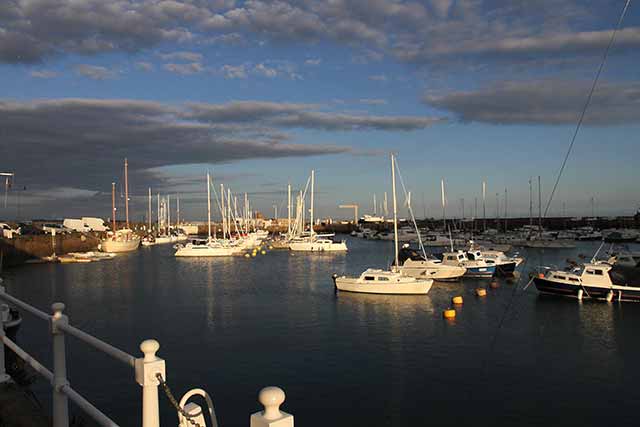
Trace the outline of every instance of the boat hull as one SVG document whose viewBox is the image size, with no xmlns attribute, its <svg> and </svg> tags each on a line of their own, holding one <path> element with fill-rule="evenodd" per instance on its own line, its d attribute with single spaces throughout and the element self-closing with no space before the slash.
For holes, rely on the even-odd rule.
<svg viewBox="0 0 640 427">
<path fill-rule="evenodd" d="M 237 248 L 219 247 L 210 247 L 198 248 L 182 247 L 177 250 L 175 254 L 176 257 L 220 257 L 233 256 L 239 252 Z"/>
<path fill-rule="evenodd" d="M 428 294 L 434 281 L 429 279 L 425 280 L 417 280 L 412 282 L 383 284 L 373 283 L 365 283 L 359 282 L 357 278 L 339 277 L 335 277 L 334 282 L 335 288 L 340 291 L 357 293 L 380 294 L 403 295 L 419 295 Z"/>
<path fill-rule="evenodd" d="M 517 265 L 517 264 L 514 260 L 514 262 L 505 263 L 497 265 L 496 266 L 496 275 L 504 277 L 513 276 L 514 273 Z"/>
<path fill-rule="evenodd" d="M 131 240 L 122 241 L 114 240 L 103 240 L 101 243 L 101 251 L 111 253 L 116 253 L 129 252 L 137 250 L 140 244 L 140 239 L 133 239 Z"/>
<path fill-rule="evenodd" d="M 463 267 L 447 266 L 436 266 L 422 265 L 421 262 L 411 262 L 408 260 L 400 269 L 401 273 L 406 276 L 421 279 L 430 279 L 440 281 L 455 281 L 460 279 L 466 273 L 466 269 Z"/>
<path fill-rule="evenodd" d="M 576 298 L 580 298 L 579 291 L 583 291 L 581 298 L 586 298 L 602 300 L 607 300 L 608 293 L 612 292 L 613 300 L 620 301 L 629 301 L 640 302 L 640 288 L 633 287 L 617 286 L 609 287 L 578 284 L 571 284 L 538 277 L 534 279 L 534 283 L 538 291 L 543 294 L 548 294 Z"/>
<path fill-rule="evenodd" d="M 346 245 L 344 242 L 328 244 L 324 244 L 304 242 L 292 242 L 289 246 L 290 251 L 313 252 L 345 252 L 348 250 Z"/>
<path fill-rule="evenodd" d="M 463 277 L 476 278 L 490 278 L 494 276 L 496 271 L 496 266 L 484 266 L 482 267 L 466 267 L 466 272 Z"/>
</svg>

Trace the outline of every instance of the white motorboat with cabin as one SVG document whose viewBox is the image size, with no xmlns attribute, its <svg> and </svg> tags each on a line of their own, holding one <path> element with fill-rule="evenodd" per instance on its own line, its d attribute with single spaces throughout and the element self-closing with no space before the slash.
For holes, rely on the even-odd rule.
<svg viewBox="0 0 640 427">
<path fill-rule="evenodd" d="M 465 277 L 482 278 L 490 278 L 494 276 L 497 266 L 488 264 L 484 259 L 476 259 L 470 260 L 464 251 L 460 250 L 456 252 L 448 252 L 443 254 L 443 264 L 446 265 L 458 266 L 466 268 Z"/>
<path fill-rule="evenodd" d="M 350 292 L 380 294 L 399 294 L 406 295 L 427 294 L 431 288 L 433 283 L 433 279 L 420 279 L 413 277 L 402 275 L 398 268 L 399 260 L 398 240 L 396 236 L 394 240 L 395 248 L 395 260 L 394 264 L 389 271 L 378 269 L 367 269 L 358 277 L 339 276 L 335 274 L 332 276 L 336 290 Z M 397 209 L 395 179 L 395 159 L 393 154 L 391 155 L 392 177 L 393 211 L 394 217 L 394 235 L 397 236 Z"/>
<path fill-rule="evenodd" d="M 441 260 L 428 257 L 424 251 L 411 249 L 406 243 L 401 250 L 399 255 L 400 271 L 403 275 L 418 278 L 428 278 L 439 281 L 452 281 L 459 280 L 466 272 L 466 268 L 461 266 L 449 265 L 443 264 Z"/>
</svg>

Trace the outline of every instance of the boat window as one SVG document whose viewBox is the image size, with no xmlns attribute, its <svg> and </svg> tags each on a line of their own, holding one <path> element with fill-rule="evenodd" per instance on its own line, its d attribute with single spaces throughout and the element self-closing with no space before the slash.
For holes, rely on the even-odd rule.
<svg viewBox="0 0 640 427">
<path fill-rule="evenodd" d="M 450 260 L 454 260 L 455 262 L 456 258 L 455 256 L 448 256 L 447 259 Z"/>
<path fill-rule="evenodd" d="M 586 273 L 592 275 L 596 274 L 595 273 L 594 270 L 586 270 Z"/>
<path fill-rule="evenodd" d="M 571 281 L 576 282 L 580 281 L 576 278 L 569 278 L 568 280 Z"/>
<path fill-rule="evenodd" d="M 389 281 L 389 278 L 382 276 L 378 276 L 378 281 Z"/>
<path fill-rule="evenodd" d="M 468 255 L 468 259 L 473 261 L 474 259 L 475 261 L 475 257 L 473 253 L 469 253 Z"/>
<path fill-rule="evenodd" d="M 595 275 L 599 275 L 601 276 L 603 275 L 603 271 L 601 270 L 595 270 L 594 273 Z"/>
<path fill-rule="evenodd" d="M 464 259 L 463 255 L 459 255 L 458 258 L 459 260 L 463 260 Z"/>
<path fill-rule="evenodd" d="M 374 281 L 375 279 L 375 277 L 373 276 L 365 276 L 364 279 L 366 281 Z"/>
<path fill-rule="evenodd" d="M 563 276 L 556 276 L 557 279 L 562 280 L 567 280 L 567 277 Z"/>
</svg>

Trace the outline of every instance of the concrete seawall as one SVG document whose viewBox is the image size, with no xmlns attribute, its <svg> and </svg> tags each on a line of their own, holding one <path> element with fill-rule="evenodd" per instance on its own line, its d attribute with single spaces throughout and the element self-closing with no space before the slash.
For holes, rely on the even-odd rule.
<svg viewBox="0 0 640 427">
<path fill-rule="evenodd" d="M 79 252 L 96 250 L 100 241 L 99 236 L 89 233 L 74 233 L 70 234 L 57 235 L 53 237 L 50 235 L 39 235 L 21 236 L 11 239 L 0 238 L 0 252 L 2 256 L 4 267 L 19 265 L 30 259 L 36 259 L 52 255 L 54 252 L 58 255 L 65 254 L 71 252 Z"/>
</svg>

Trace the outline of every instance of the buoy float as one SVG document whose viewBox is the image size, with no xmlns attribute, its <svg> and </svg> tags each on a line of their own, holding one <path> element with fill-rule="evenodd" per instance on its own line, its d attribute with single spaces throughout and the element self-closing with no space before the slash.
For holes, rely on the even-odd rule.
<svg viewBox="0 0 640 427">
<path fill-rule="evenodd" d="M 256 252 L 252 252 L 251 256 L 254 257 L 258 256 L 257 255 L 257 253 Z"/>
<path fill-rule="evenodd" d="M 481 297 L 485 297 L 487 294 L 487 293 L 486 289 L 482 288 L 477 288 L 476 291 L 477 296 Z"/>
<path fill-rule="evenodd" d="M 273 249 L 273 246 L 269 245 L 271 246 L 268 246 L 268 249 L 271 250 Z"/>
<path fill-rule="evenodd" d="M 443 311 L 443 317 L 446 319 L 452 319 L 456 317 L 456 311 L 453 309 L 447 309 Z"/>
<path fill-rule="evenodd" d="M 452 303 L 458 305 L 463 304 L 463 300 L 462 296 L 454 296 L 452 299 Z"/>
<path fill-rule="evenodd" d="M 250 258 L 252 256 L 248 253 L 245 253 L 244 257 L 246 258 Z"/>
<path fill-rule="evenodd" d="M 543 279 L 545 278 L 545 275 L 543 273 L 539 273 L 538 276 L 538 278 Z"/>
<path fill-rule="evenodd" d="M 490 287 L 493 289 L 497 289 L 499 286 L 498 282 L 497 281 L 493 281 L 490 283 Z"/>
<path fill-rule="evenodd" d="M 262 250 L 261 253 L 262 255 L 266 255 L 266 251 L 264 250 Z"/>
</svg>

